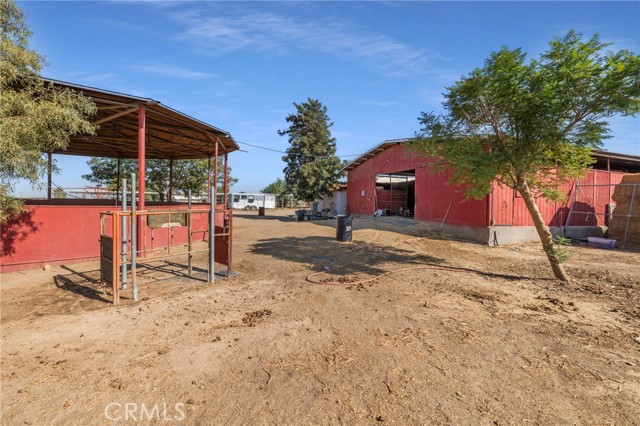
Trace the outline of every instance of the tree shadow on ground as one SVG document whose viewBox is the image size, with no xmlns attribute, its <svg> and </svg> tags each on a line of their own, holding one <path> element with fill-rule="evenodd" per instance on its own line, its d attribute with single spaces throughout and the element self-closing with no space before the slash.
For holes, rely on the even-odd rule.
<svg viewBox="0 0 640 426">
<path fill-rule="evenodd" d="M 340 243 L 331 237 L 311 236 L 309 237 L 287 237 L 266 239 L 256 242 L 250 249 L 251 253 L 270 256 L 278 259 L 300 263 L 310 267 L 314 272 L 323 272 L 330 276 L 358 275 L 367 276 L 374 276 L 396 269 L 414 267 L 430 267 L 439 268 L 466 273 L 475 273 L 482 276 L 504 279 L 511 281 L 527 280 L 540 278 L 490 272 L 466 267 L 447 265 L 445 259 L 421 253 L 392 246 L 355 241 L 348 243 Z"/>
<path fill-rule="evenodd" d="M 431 225 L 426 222 L 418 221 L 411 217 L 393 216 L 389 216 L 375 217 L 367 215 L 353 215 L 352 226 L 354 231 L 365 230 L 387 231 L 412 236 L 423 236 L 435 239 L 463 241 L 468 243 L 477 244 L 475 241 L 468 240 L 444 233 L 438 228 Z M 336 220 L 316 220 L 308 222 L 315 225 L 336 228 Z"/>
<path fill-rule="evenodd" d="M 7 223 L 2 225 L 0 233 L 2 241 L 2 245 L 0 251 L 0 255 L 4 256 L 16 253 L 15 252 L 15 242 L 25 240 L 29 235 L 38 231 L 38 224 L 33 221 L 33 210 L 28 210 L 11 218 Z"/>
<path fill-rule="evenodd" d="M 270 256 L 283 260 L 295 262 L 311 266 L 314 271 L 327 271 L 341 266 L 336 272 L 340 274 L 360 274 L 373 275 L 385 272 L 384 265 L 391 263 L 416 266 L 427 265 L 437 265 L 441 263 L 442 259 L 391 246 L 360 242 L 342 243 L 337 242 L 334 238 L 318 236 L 308 237 L 285 237 L 260 240 L 251 246 L 250 253 Z"/>
<path fill-rule="evenodd" d="M 295 222 L 293 215 L 289 216 L 273 215 L 266 214 L 265 216 L 258 216 L 258 212 L 248 212 L 242 211 L 241 213 L 234 211 L 233 218 L 240 218 L 252 220 L 274 221 L 287 222 Z"/>
<path fill-rule="evenodd" d="M 411 218 L 397 216 L 379 217 L 373 217 L 362 215 L 353 215 L 353 231 L 369 229 L 374 230 L 385 230 L 399 233 L 407 235 L 414 235 L 425 234 L 428 230 L 430 237 L 452 240 L 456 240 L 457 238 L 445 235 L 429 227 L 426 223 L 417 221 Z M 234 213 L 235 218 L 264 221 L 268 221 L 291 222 L 293 226 L 305 226 L 309 225 L 322 226 L 336 229 L 336 219 L 323 219 L 307 220 L 299 222 L 294 219 L 293 214 L 289 216 L 274 215 L 258 216 L 256 212 L 245 212 L 241 213 Z"/>
</svg>

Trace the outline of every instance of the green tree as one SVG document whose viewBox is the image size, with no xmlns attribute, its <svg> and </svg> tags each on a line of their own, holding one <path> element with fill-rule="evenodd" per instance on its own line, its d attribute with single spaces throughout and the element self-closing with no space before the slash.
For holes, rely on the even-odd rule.
<svg viewBox="0 0 640 426">
<path fill-rule="evenodd" d="M 185 160 L 174 163 L 174 187 L 176 191 L 186 196 L 191 189 L 192 196 L 197 197 L 206 195 L 207 189 L 207 181 L 206 177 L 208 168 L 208 160 L 204 159 L 199 159 L 195 160 Z M 217 192 L 222 193 L 224 189 L 224 165 L 222 159 L 218 158 Z M 231 168 L 229 168 L 228 185 L 230 187 L 237 183 L 238 179 L 231 176 Z"/>
<path fill-rule="evenodd" d="M 53 198 L 60 199 L 62 199 L 67 198 L 67 194 L 63 189 L 59 188 L 55 188 L 53 192 Z"/>
<path fill-rule="evenodd" d="M 281 178 L 277 178 L 276 180 L 268 185 L 261 189 L 260 193 L 283 195 L 286 191 L 286 187 L 285 182 Z"/>
<path fill-rule="evenodd" d="M 330 128 L 333 124 L 327 114 L 327 108 L 320 101 L 308 98 L 307 102 L 293 104 L 297 113 L 286 116 L 286 121 L 291 124 L 287 129 L 277 131 L 280 136 L 287 135 L 290 145 L 283 159 L 286 164 L 284 171 L 286 188 L 288 192 L 303 200 L 310 201 L 321 195 L 329 192 L 332 185 L 338 180 L 343 164 L 336 155 L 336 140 L 331 135 Z"/>
<path fill-rule="evenodd" d="M 78 93 L 70 90 L 59 90 L 46 83 L 39 77 L 39 73 L 45 62 L 44 58 L 29 48 L 29 39 L 32 34 L 28 27 L 22 11 L 11 0 L 0 0 L 0 25 L 1 29 L 0 52 L 0 222 L 4 222 L 22 210 L 22 201 L 14 198 L 12 194 L 14 184 L 19 180 L 25 180 L 35 187 L 42 187 L 41 179 L 48 171 L 46 152 L 65 149 L 71 136 L 78 134 L 93 134 L 96 128 L 86 119 L 95 113 L 96 109 L 92 101 Z"/>
<path fill-rule="evenodd" d="M 191 189 L 193 197 L 206 196 L 207 186 L 207 180 L 208 160 L 203 159 L 195 160 L 175 160 L 173 167 L 173 183 L 174 193 L 181 193 L 186 196 Z M 169 160 L 150 159 L 145 161 L 145 184 L 149 190 L 158 193 L 160 201 L 164 202 L 167 196 L 169 188 Z M 107 158 L 92 158 L 87 162 L 91 172 L 82 176 L 83 179 L 98 185 L 104 185 L 114 190 L 117 186 L 118 172 L 117 159 Z M 131 159 L 122 159 L 120 163 L 120 177 L 130 179 L 130 173 L 138 173 L 138 161 Z M 218 159 L 218 191 L 222 193 L 224 181 L 224 171 L 222 159 Z M 238 181 L 229 175 L 229 187 Z"/>
<path fill-rule="evenodd" d="M 534 199 L 540 196 L 553 200 L 563 199 L 557 188 L 558 184 L 580 176 L 593 161 L 590 148 L 598 147 L 610 131 L 605 119 L 617 115 L 635 115 L 640 109 L 640 58 L 630 51 L 605 52 L 607 45 L 596 35 L 584 43 L 581 35 L 571 30 L 565 37 L 554 39 L 538 60 L 526 61 L 526 55 L 519 49 L 511 50 L 504 48 L 491 54 L 482 68 L 476 69 L 446 90 L 444 106 L 446 113 L 440 116 L 423 113 L 419 119 L 422 126 L 415 146 L 435 158 L 435 168 L 452 170 L 450 182 L 462 185 L 468 197 L 480 198 L 486 196 L 496 183 L 513 188 L 521 194 L 534 223 L 554 273 L 559 280 L 569 281 L 561 263 L 566 257 L 565 249 L 554 242 Z"/>
</svg>

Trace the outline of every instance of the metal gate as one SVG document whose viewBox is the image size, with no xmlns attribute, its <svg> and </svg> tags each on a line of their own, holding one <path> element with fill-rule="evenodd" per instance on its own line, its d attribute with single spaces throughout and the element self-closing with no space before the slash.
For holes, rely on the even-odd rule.
<svg viewBox="0 0 640 426">
<path fill-rule="evenodd" d="M 192 277 L 192 262 L 194 253 L 207 252 L 207 281 L 213 284 L 215 276 L 215 263 L 227 265 L 227 276 L 231 276 L 233 213 L 225 204 L 220 209 L 215 209 L 216 191 L 212 188 L 208 208 L 192 208 L 190 192 L 187 209 L 147 210 L 136 210 L 134 202 L 129 211 L 127 207 L 126 180 L 123 180 L 122 210 L 117 211 L 100 212 L 100 263 L 101 281 L 112 287 L 114 304 L 119 304 L 121 291 L 129 290 L 127 281 L 130 279 L 133 300 L 138 302 L 138 285 L 137 268 L 143 263 L 178 256 L 186 258 L 185 270 Z M 206 249 L 194 246 L 194 235 L 196 240 L 207 241 Z M 133 187 L 131 200 L 136 200 L 135 184 Z"/>
</svg>

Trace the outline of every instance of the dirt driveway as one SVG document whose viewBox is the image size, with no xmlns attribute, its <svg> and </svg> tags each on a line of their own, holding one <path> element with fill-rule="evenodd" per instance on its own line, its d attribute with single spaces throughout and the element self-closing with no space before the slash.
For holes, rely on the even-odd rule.
<svg viewBox="0 0 640 426">
<path fill-rule="evenodd" d="M 114 307 L 95 280 L 97 264 L 85 264 L 2 276 L 1 309 L 2 362 L 1 423 L 5 425 L 56 425 L 363 424 L 415 425 L 433 424 L 584 424 L 639 425 L 640 417 L 640 253 L 573 247 L 567 270 L 574 281 L 564 286 L 555 281 L 537 243 L 494 248 L 442 237 L 409 220 L 387 223 L 383 219 L 356 217 L 353 243 L 336 243 L 333 222 L 294 222 L 282 210 L 261 219 L 254 213 L 236 215 L 234 257 L 237 276 L 210 285 L 170 274 L 181 265 L 161 261 L 150 270 L 140 292 L 142 301 Z M 366 283 L 367 278 L 405 268 Z"/>
</svg>

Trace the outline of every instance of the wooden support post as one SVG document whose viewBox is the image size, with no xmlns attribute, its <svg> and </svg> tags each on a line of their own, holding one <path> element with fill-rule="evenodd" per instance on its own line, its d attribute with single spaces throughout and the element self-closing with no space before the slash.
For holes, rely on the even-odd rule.
<svg viewBox="0 0 640 426">
<path fill-rule="evenodd" d="M 48 163 L 47 170 L 47 200 L 51 200 L 52 198 L 52 153 L 48 152 L 47 156 L 48 155 L 47 159 Z"/>
<path fill-rule="evenodd" d="M 168 198 L 168 202 L 172 202 L 173 200 L 173 159 L 169 159 L 169 183 Z"/>
<path fill-rule="evenodd" d="M 126 215 L 127 209 L 127 190 L 126 186 L 127 182 L 126 179 L 122 179 L 122 208 L 121 233 L 122 247 L 121 260 L 122 262 L 121 267 L 122 279 L 121 277 L 122 285 L 122 289 L 127 289 L 127 234 L 127 219 Z"/>
<path fill-rule="evenodd" d="M 214 189 L 212 188 L 209 195 L 210 199 L 209 207 L 210 206 L 208 225 L 208 238 L 209 236 L 208 247 L 209 251 L 208 258 L 208 282 L 213 284 L 215 279 L 215 211 L 215 204 Z"/>
<path fill-rule="evenodd" d="M 118 223 L 118 217 L 114 211 L 111 217 L 112 217 L 112 282 L 113 302 L 114 306 L 120 304 L 119 295 L 120 288 L 119 283 L 119 267 L 118 263 L 119 259 L 118 246 L 119 246 L 118 231 L 119 228 Z"/>
<path fill-rule="evenodd" d="M 192 273 L 192 253 L 191 255 L 192 247 L 192 215 L 191 211 L 192 207 L 192 200 L 191 189 L 188 192 L 188 207 L 187 220 L 188 242 L 188 274 L 191 275 Z"/>
<path fill-rule="evenodd" d="M 210 195 L 211 189 L 211 157 L 209 157 L 208 160 L 207 179 L 207 197 L 211 196 Z M 209 201 L 211 200 L 206 200 Z"/>
<path fill-rule="evenodd" d="M 132 285 L 134 301 L 138 301 L 137 265 L 137 232 L 136 199 L 136 179 L 135 173 L 131 173 L 131 192 L 132 196 L 131 209 L 131 267 Z"/>
<path fill-rule="evenodd" d="M 228 251 L 227 277 L 230 277 L 232 272 L 232 253 L 233 231 L 233 210 L 228 210 L 229 218 L 228 243 L 227 247 Z"/>
<path fill-rule="evenodd" d="M 225 152 L 224 159 L 224 173 L 223 194 L 223 202 L 225 211 L 228 207 L 228 158 L 228 154 L 229 153 Z"/>
<path fill-rule="evenodd" d="M 168 216 L 167 220 L 168 228 L 167 226 L 168 232 L 167 239 L 168 243 L 167 250 L 167 254 L 170 255 L 171 253 L 172 237 L 173 231 L 172 233 L 173 228 L 171 225 L 171 212 L 166 215 Z"/>
<path fill-rule="evenodd" d="M 116 190 L 116 194 L 115 205 L 118 205 L 120 202 L 119 198 L 120 194 L 121 186 L 120 188 L 121 176 L 121 160 L 119 157 L 117 160 L 117 169 Z"/>
<path fill-rule="evenodd" d="M 146 120 L 145 107 L 141 105 L 138 110 L 138 198 L 138 211 L 145 211 L 145 167 L 146 145 Z M 138 236 L 137 241 L 141 248 L 141 257 L 145 257 L 145 247 L 144 216 L 138 216 L 138 228 L 137 226 Z"/>
<path fill-rule="evenodd" d="M 218 153 L 219 145 L 217 141 L 216 140 L 215 147 L 215 151 L 214 149 L 215 155 L 214 173 L 213 182 L 213 193 L 215 197 L 214 202 L 214 206 L 217 205 L 217 198 L 218 176 Z"/>
</svg>

